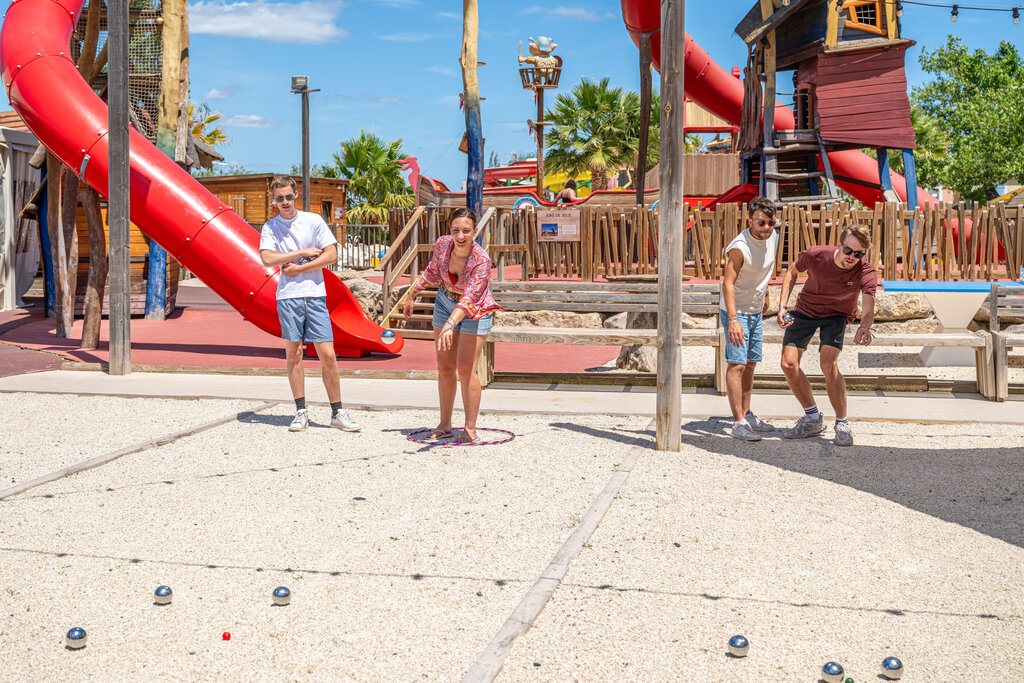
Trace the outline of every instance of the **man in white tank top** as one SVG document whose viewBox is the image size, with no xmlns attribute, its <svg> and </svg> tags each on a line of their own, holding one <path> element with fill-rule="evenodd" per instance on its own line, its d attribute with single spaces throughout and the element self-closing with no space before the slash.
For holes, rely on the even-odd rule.
<svg viewBox="0 0 1024 683">
<path fill-rule="evenodd" d="M 773 431 L 774 427 L 758 418 L 750 409 L 750 405 L 755 367 L 762 358 L 762 317 L 768 306 L 767 287 L 773 272 L 779 237 L 775 229 L 775 204 L 764 197 L 757 197 L 749 203 L 748 227 L 726 246 L 726 266 L 721 288 L 720 303 L 721 324 L 727 330 L 725 355 L 728 366 L 726 377 L 727 393 L 733 416 L 732 438 L 750 441 L 761 440 L 761 434 Z"/>
</svg>

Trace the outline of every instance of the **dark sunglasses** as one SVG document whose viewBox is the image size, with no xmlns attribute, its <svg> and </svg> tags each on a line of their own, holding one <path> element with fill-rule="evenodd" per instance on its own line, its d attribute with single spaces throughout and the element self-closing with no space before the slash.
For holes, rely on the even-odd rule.
<svg viewBox="0 0 1024 683">
<path fill-rule="evenodd" d="M 765 227 L 766 225 L 769 227 L 774 227 L 777 223 L 777 221 L 773 219 L 766 220 L 762 219 L 755 222 L 758 227 Z"/>
<path fill-rule="evenodd" d="M 291 202 L 295 199 L 295 194 L 289 194 L 282 196 L 278 196 L 274 198 L 274 203 Z"/>
<path fill-rule="evenodd" d="M 859 259 L 864 257 L 867 251 L 861 250 L 854 250 L 850 248 L 844 244 L 842 247 L 842 251 L 844 255 L 853 255 Z"/>
</svg>

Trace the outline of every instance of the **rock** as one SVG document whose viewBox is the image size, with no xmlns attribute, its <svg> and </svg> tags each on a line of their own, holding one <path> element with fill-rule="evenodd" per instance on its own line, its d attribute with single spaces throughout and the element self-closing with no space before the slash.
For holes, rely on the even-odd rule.
<svg viewBox="0 0 1024 683">
<path fill-rule="evenodd" d="M 779 299 L 781 292 L 781 285 L 774 285 L 768 287 L 769 303 L 769 309 L 764 317 L 777 316 L 779 309 Z M 789 303 L 790 309 L 796 304 L 797 296 L 802 289 L 804 285 L 798 284 L 794 286 L 793 291 L 790 296 Z"/>
<path fill-rule="evenodd" d="M 919 319 L 933 317 L 933 311 L 925 296 L 920 294 L 899 292 L 888 293 L 880 290 L 875 297 L 875 320 L 880 322 Z"/>
<path fill-rule="evenodd" d="M 626 329 L 628 313 L 622 312 L 610 316 L 603 321 L 603 327 L 607 329 Z"/>
<path fill-rule="evenodd" d="M 928 333 L 935 332 L 938 326 L 937 318 L 933 317 L 908 320 L 904 321 L 893 321 L 877 323 L 872 326 L 873 331 L 878 334 L 905 334 Z"/>
<path fill-rule="evenodd" d="M 344 282 L 350 290 L 357 301 L 366 313 L 371 319 L 376 320 L 383 314 L 383 293 L 381 285 L 369 281 L 364 279 L 355 279 Z"/>
<path fill-rule="evenodd" d="M 986 323 L 985 330 L 990 318 L 990 298 L 986 298 L 977 312 L 974 317 L 975 321 Z M 1019 316 L 1005 315 L 1000 315 L 999 320 L 1001 329 L 1005 330 L 1006 326 L 1024 324 L 1024 318 Z"/>
<path fill-rule="evenodd" d="M 1024 324 L 1017 324 L 1002 328 L 1001 332 L 1006 334 L 1017 335 L 1024 334 Z"/>
<path fill-rule="evenodd" d="M 536 310 L 538 311 L 501 311 L 495 313 L 494 326 L 516 326 L 578 328 L 596 329 L 602 327 L 601 315 L 597 313 L 580 313 L 565 311 Z"/>
<path fill-rule="evenodd" d="M 342 281 L 347 281 L 357 279 L 365 279 L 366 276 L 374 272 L 370 270 L 360 270 L 344 268 L 340 268 L 335 272 Z"/>
<path fill-rule="evenodd" d="M 657 349 L 652 346 L 635 345 L 622 347 L 616 361 L 616 368 L 641 372 L 656 372 L 657 366 Z M 626 320 L 625 329 L 657 329 L 657 314 L 644 312 L 636 313 L 631 312 L 626 314 Z M 716 325 L 715 316 L 692 316 L 682 313 L 682 329 L 713 329 Z"/>
</svg>

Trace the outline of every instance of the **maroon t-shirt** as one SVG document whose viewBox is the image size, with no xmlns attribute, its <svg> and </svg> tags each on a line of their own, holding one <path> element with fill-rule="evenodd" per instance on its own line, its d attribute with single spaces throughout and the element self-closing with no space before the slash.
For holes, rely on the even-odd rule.
<svg viewBox="0 0 1024 683">
<path fill-rule="evenodd" d="M 795 310 L 803 315 L 816 319 L 845 316 L 848 322 L 853 322 L 857 313 L 859 293 L 874 296 L 878 282 L 877 273 L 873 266 L 861 259 L 850 270 L 845 270 L 836 265 L 834 258 L 838 246 L 813 246 L 800 253 L 794 267 L 800 272 L 807 271 L 808 278 L 797 299 Z"/>
</svg>

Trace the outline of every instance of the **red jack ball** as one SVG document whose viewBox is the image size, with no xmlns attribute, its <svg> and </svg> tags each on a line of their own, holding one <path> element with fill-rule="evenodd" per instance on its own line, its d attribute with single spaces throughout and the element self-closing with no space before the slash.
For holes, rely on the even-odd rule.
<svg viewBox="0 0 1024 683">
<path fill-rule="evenodd" d="M 227 641 L 231 639 L 231 634 L 228 632 L 224 632 L 222 635 L 223 640 Z"/>
</svg>

